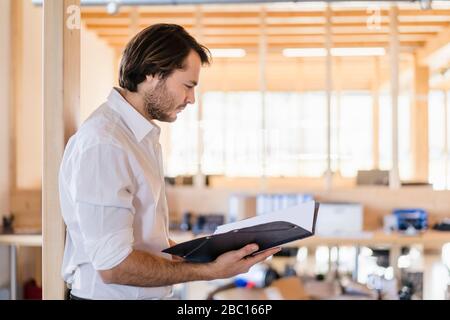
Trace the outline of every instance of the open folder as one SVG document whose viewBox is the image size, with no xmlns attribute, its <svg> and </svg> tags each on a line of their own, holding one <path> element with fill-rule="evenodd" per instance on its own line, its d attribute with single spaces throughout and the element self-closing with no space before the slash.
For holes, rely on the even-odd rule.
<svg viewBox="0 0 450 320">
<path fill-rule="evenodd" d="M 259 250 L 253 254 L 293 241 L 309 237 L 315 233 L 315 226 L 319 207 L 319 203 L 312 201 L 267 214 L 219 226 L 216 230 L 213 235 L 199 238 L 178 244 L 172 247 L 163 250 L 163 252 L 182 257 L 187 261 L 194 262 L 209 262 L 214 261 L 217 257 L 226 252 L 240 249 L 246 245 L 252 243 L 258 244 Z"/>
</svg>

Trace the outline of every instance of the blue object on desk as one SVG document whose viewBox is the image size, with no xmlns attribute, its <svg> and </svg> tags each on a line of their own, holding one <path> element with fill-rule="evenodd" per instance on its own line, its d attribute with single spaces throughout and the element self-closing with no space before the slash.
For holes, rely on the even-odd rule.
<svg viewBox="0 0 450 320">
<path fill-rule="evenodd" d="M 404 230 L 409 229 L 407 228 L 411 226 L 418 230 L 423 230 L 427 229 L 428 223 L 428 216 L 427 212 L 423 209 L 415 208 L 410 209 L 397 209 L 392 212 L 397 218 L 398 230 Z"/>
</svg>

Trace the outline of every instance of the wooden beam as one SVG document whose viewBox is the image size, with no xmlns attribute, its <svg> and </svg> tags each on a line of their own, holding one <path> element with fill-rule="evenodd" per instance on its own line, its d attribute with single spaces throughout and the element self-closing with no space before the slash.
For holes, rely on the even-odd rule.
<svg viewBox="0 0 450 320">
<path fill-rule="evenodd" d="M 10 200 L 11 196 L 10 179 L 10 137 L 12 134 L 10 119 L 10 115 L 14 112 L 10 105 L 11 89 L 10 81 L 11 77 L 10 69 L 11 61 L 11 19 L 11 0 L 0 1 L 0 111 L 2 115 L 0 119 L 0 219 L 5 215 L 10 213 Z"/>
<path fill-rule="evenodd" d="M 10 103 L 11 107 L 10 120 L 10 181 L 11 195 L 16 191 L 17 187 L 17 118 L 17 114 L 22 107 L 22 89 L 23 55 L 22 45 L 23 41 L 23 6 L 22 1 L 11 1 L 11 52 L 11 82 L 10 95 L 11 99 Z"/>
<path fill-rule="evenodd" d="M 325 91 L 326 93 L 326 126 L 327 132 L 326 141 L 327 155 L 326 153 L 327 165 L 326 170 L 324 174 L 325 182 L 325 186 L 326 190 L 331 190 L 333 174 L 332 170 L 331 157 L 331 144 L 332 140 L 331 129 L 331 103 L 333 87 L 333 72 L 332 74 L 333 60 L 331 54 L 331 48 L 333 47 L 334 37 L 332 37 L 331 24 L 332 14 L 331 5 L 327 4 L 325 12 L 326 22 L 326 31 L 324 40 L 326 52 L 327 52 L 326 57 Z"/>
<path fill-rule="evenodd" d="M 281 47 L 323 47 L 323 36 L 305 36 L 283 37 L 276 37 L 268 35 L 267 39 L 269 46 L 277 45 Z M 347 47 L 359 47 L 382 46 L 387 47 L 389 43 L 389 36 L 383 36 L 379 37 L 363 36 L 356 37 L 348 36 L 345 37 L 333 36 L 334 46 Z M 257 46 L 258 44 L 258 36 L 253 37 L 244 35 L 239 37 L 223 37 L 205 36 L 203 41 L 205 45 L 213 46 L 220 45 L 228 47 Z M 412 38 L 404 39 L 403 36 L 399 36 L 402 40 L 400 44 L 403 46 L 412 47 L 421 47 L 425 42 L 425 40 L 420 38 Z M 128 41 L 128 37 L 119 35 L 101 37 L 109 43 L 114 45 L 116 44 L 124 46 Z"/>
<path fill-rule="evenodd" d="M 444 117 L 443 121 L 444 125 L 444 155 L 445 166 L 444 164 L 445 170 L 445 187 L 446 189 L 450 189 L 450 183 L 449 179 L 450 175 L 449 168 L 449 163 L 450 157 L 449 153 L 450 149 L 449 140 L 449 133 L 450 127 L 449 129 L 450 124 L 449 117 L 449 110 L 448 93 L 445 89 L 443 92 L 444 104 Z"/>
<path fill-rule="evenodd" d="M 389 13 L 391 34 L 390 35 L 390 69 L 391 100 L 392 116 L 392 167 L 390 173 L 389 184 L 391 189 L 398 189 L 401 185 L 399 171 L 399 154 L 398 156 L 399 149 L 398 140 L 399 142 L 398 133 L 398 106 L 399 84 L 399 48 L 400 44 L 398 34 L 398 7 L 394 4 L 392 4 Z"/>
<path fill-rule="evenodd" d="M 194 185 L 198 188 L 202 189 L 205 188 L 206 184 L 205 176 L 202 171 L 202 161 L 204 153 L 204 140 L 203 117 L 204 112 L 203 99 L 203 87 L 201 83 L 197 87 L 197 147 L 197 170 L 196 174 L 194 178 Z M 203 16 L 204 18 L 203 6 L 197 6 L 197 9 L 195 13 L 195 25 L 193 33 L 199 43 L 203 43 L 203 37 L 204 33 L 203 24 Z"/>
<path fill-rule="evenodd" d="M 379 169 L 380 156 L 379 143 L 379 129 L 380 125 L 379 112 L 380 107 L 379 102 L 380 93 L 381 73 L 381 66 L 379 57 L 374 57 L 372 84 L 372 114 L 373 136 L 372 143 L 373 169 Z"/>
<path fill-rule="evenodd" d="M 411 122 L 410 131 L 413 166 L 413 179 L 420 181 L 428 181 L 429 146 L 428 137 L 428 109 L 429 79 L 429 67 L 420 65 L 416 55 L 414 63 L 413 90 L 411 105 Z"/>
<path fill-rule="evenodd" d="M 58 184 L 58 172 L 66 141 L 75 130 L 77 126 L 77 115 L 79 107 L 80 79 L 80 27 L 78 17 L 79 9 L 79 0 L 45 0 L 43 8 L 44 23 L 43 40 L 43 73 L 44 77 L 43 92 L 43 119 L 44 127 L 43 148 L 44 160 L 42 192 L 43 218 L 43 299 L 64 299 L 65 293 L 64 284 L 60 276 L 64 245 L 65 229 L 60 211 Z"/>
<path fill-rule="evenodd" d="M 266 119 L 267 111 L 266 104 L 267 82 L 267 61 L 268 48 L 267 21 L 267 10 L 265 6 L 261 6 L 259 14 L 260 26 L 261 31 L 258 38 L 258 70 L 259 90 L 261 97 L 261 130 L 262 148 L 261 152 L 262 166 L 262 171 L 260 185 L 261 190 L 263 193 L 266 187 L 267 169 L 268 145 L 268 139 L 269 137 Z"/>
<path fill-rule="evenodd" d="M 324 27 L 287 27 L 279 28 L 267 27 L 267 33 L 272 36 L 313 35 L 324 35 L 325 31 Z M 258 27 L 239 28 L 235 27 L 225 28 L 209 27 L 204 29 L 204 34 L 210 36 L 221 36 L 225 37 L 246 35 L 257 36 L 259 35 L 260 31 Z M 332 28 L 332 35 L 339 35 L 360 36 L 373 35 L 389 35 L 389 28 L 381 28 L 380 30 L 372 31 L 363 26 L 360 27 L 336 27 Z M 87 27 L 101 36 L 113 36 L 117 35 L 124 36 L 128 35 L 128 25 L 118 26 L 113 26 L 108 27 L 100 26 L 95 27 L 89 26 Z M 437 35 L 436 29 L 432 30 L 420 30 L 420 28 L 410 29 L 403 31 L 400 28 L 400 35 L 414 36 L 423 38 L 423 40 L 427 40 L 431 37 Z M 193 27 L 184 28 L 189 32 L 192 32 L 196 29 Z M 141 25 L 137 28 L 137 32 L 141 30 L 147 26 Z"/>
<path fill-rule="evenodd" d="M 204 42 L 203 44 L 210 48 L 242 48 L 246 50 L 248 54 L 253 53 L 258 50 L 258 45 L 254 43 L 212 43 Z M 270 44 L 269 51 L 271 53 L 277 54 L 281 54 L 281 50 L 285 48 L 295 47 L 298 48 L 317 48 L 319 44 L 315 43 L 306 43 L 302 44 L 294 43 L 286 43 L 282 44 Z M 344 48 L 351 47 L 386 47 L 389 45 L 385 43 L 375 42 L 369 42 L 367 43 L 344 43 L 334 44 L 333 47 L 340 47 Z M 420 47 L 420 43 L 414 42 L 409 43 L 402 43 L 400 47 L 400 52 L 410 53 L 416 48 Z M 126 43 L 121 41 L 109 40 L 106 42 L 113 48 L 120 51 L 124 49 Z"/>
<path fill-rule="evenodd" d="M 418 63 L 424 65 L 428 65 L 434 69 L 438 68 L 444 64 L 448 63 L 449 58 L 450 54 L 450 23 L 446 28 L 442 29 L 436 36 L 428 40 L 422 48 L 417 51 L 417 55 Z"/>
<path fill-rule="evenodd" d="M 129 15 L 130 22 L 128 28 L 128 39 L 130 39 L 140 31 L 139 24 L 140 14 L 137 7 L 132 7 L 130 12 Z"/>
</svg>

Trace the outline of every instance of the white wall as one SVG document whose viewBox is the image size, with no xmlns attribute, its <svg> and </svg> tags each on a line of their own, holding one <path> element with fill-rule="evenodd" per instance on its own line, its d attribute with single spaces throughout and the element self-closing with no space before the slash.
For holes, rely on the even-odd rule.
<svg viewBox="0 0 450 320">
<path fill-rule="evenodd" d="M 0 218 L 10 210 L 9 197 L 9 157 L 10 153 L 9 146 L 9 101 L 10 90 L 9 83 L 10 38 L 10 0 L 1 0 L 0 3 L 0 115 L 1 113 L 0 122 Z M 0 246 L 0 287 L 4 287 L 8 282 L 8 252 L 6 246 Z"/>
<path fill-rule="evenodd" d="M 91 30 L 87 30 L 83 24 L 81 32 L 81 76 L 80 99 L 81 108 L 80 111 L 80 120 L 83 121 L 98 107 L 105 101 L 111 89 L 115 82 L 116 75 L 114 74 L 115 56 L 115 52 Z"/>
</svg>

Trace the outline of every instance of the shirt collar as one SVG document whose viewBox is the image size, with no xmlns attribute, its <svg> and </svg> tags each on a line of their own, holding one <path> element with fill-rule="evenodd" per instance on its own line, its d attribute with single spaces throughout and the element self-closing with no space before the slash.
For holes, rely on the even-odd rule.
<svg viewBox="0 0 450 320">
<path fill-rule="evenodd" d="M 127 126 L 128 126 L 135 136 L 140 143 L 150 132 L 155 135 L 159 136 L 160 132 L 160 128 L 153 121 L 149 121 L 138 112 L 134 107 L 129 104 L 119 92 L 117 88 L 113 88 L 110 93 L 107 99 L 109 105 L 114 111 L 118 113 Z"/>
</svg>

